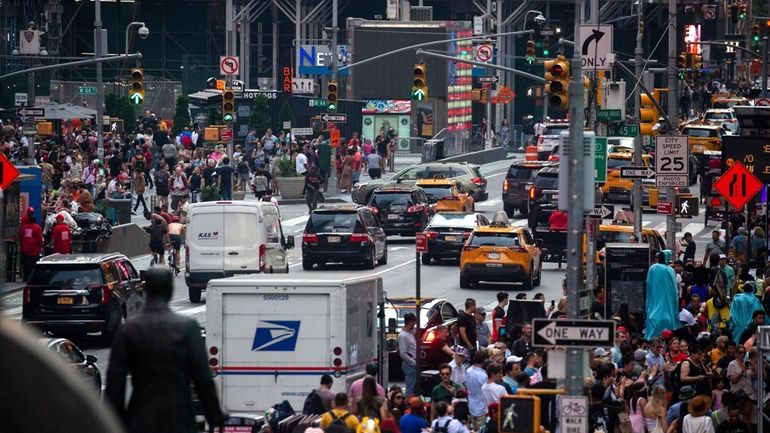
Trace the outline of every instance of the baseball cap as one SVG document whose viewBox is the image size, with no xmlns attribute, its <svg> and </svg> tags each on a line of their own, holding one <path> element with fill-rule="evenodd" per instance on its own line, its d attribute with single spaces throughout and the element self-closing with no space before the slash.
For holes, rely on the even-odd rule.
<svg viewBox="0 0 770 433">
<path fill-rule="evenodd" d="M 476 314 L 484 315 L 486 314 L 486 310 L 482 307 L 477 307 L 475 311 Z"/>
<path fill-rule="evenodd" d="M 597 357 L 604 357 L 609 356 L 609 352 L 608 352 L 603 348 L 601 347 L 594 350 L 594 356 Z"/>
<path fill-rule="evenodd" d="M 456 345 L 453 349 L 456 355 L 465 357 L 468 355 L 468 351 L 467 350 L 464 346 Z"/>
<path fill-rule="evenodd" d="M 60 221 L 64 221 L 65 217 L 61 214 L 57 214 L 56 216 L 56 220 L 62 222 Z"/>
<path fill-rule="evenodd" d="M 646 353 L 644 349 L 636 349 L 634 352 L 634 360 L 638 362 L 640 362 L 644 361 L 646 357 Z"/>
<path fill-rule="evenodd" d="M 35 208 L 30 206 L 29 208 L 28 206 L 27 213 L 33 213 L 35 212 Z"/>
<path fill-rule="evenodd" d="M 727 259 L 727 256 L 724 254 L 719 254 L 719 259 Z"/>
<path fill-rule="evenodd" d="M 506 363 L 520 363 L 523 359 L 524 358 L 514 355 L 512 355 L 506 358 Z"/>
<path fill-rule="evenodd" d="M 616 328 L 616 332 L 621 332 L 628 333 L 627 328 L 624 326 L 619 326 Z"/>
<path fill-rule="evenodd" d="M 661 337 L 665 340 L 667 341 L 671 339 L 674 335 L 672 331 L 670 330 L 665 330 L 661 332 Z"/>
</svg>

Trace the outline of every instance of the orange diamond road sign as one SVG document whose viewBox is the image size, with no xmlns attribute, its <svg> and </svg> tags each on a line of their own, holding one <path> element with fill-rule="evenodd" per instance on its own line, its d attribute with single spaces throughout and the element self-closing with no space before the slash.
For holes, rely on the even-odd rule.
<svg viewBox="0 0 770 433">
<path fill-rule="evenodd" d="M 21 174 L 18 170 L 3 153 L 0 153 L 0 189 L 4 190 Z"/>
<path fill-rule="evenodd" d="M 763 183 L 742 164 L 737 161 L 733 166 L 724 173 L 714 185 L 714 187 L 735 209 L 740 209 L 764 187 Z"/>
</svg>

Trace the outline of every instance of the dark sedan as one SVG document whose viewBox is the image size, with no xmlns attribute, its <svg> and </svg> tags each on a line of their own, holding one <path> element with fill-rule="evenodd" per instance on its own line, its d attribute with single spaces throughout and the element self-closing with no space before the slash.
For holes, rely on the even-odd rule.
<svg viewBox="0 0 770 433">
<path fill-rule="evenodd" d="M 52 352 L 56 354 L 86 379 L 88 383 L 92 384 L 99 394 L 101 392 L 102 384 L 102 380 L 96 357 L 92 355 L 86 355 L 70 340 L 63 338 L 39 338 L 39 343 Z"/>
<path fill-rule="evenodd" d="M 433 217 L 424 231 L 428 242 L 428 252 L 422 254 L 422 263 L 428 265 L 434 260 L 447 259 L 459 259 L 463 245 L 472 231 L 479 226 L 489 225 L 489 221 L 486 216 L 480 213 L 464 212 L 440 212 Z"/>
</svg>

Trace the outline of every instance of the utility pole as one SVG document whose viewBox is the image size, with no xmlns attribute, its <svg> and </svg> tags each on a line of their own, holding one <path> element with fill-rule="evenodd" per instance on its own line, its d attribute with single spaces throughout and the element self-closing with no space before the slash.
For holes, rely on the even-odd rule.
<svg viewBox="0 0 770 433">
<path fill-rule="evenodd" d="M 103 120 L 104 93 L 103 84 L 103 75 L 102 64 L 100 61 L 96 66 L 96 126 L 98 157 L 104 164 Z M 95 0 L 95 15 L 94 28 L 95 50 L 94 56 L 97 60 L 103 56 L 102 37 L 101 4 L 101 0 Z"/>
<path fill-rule="evenodd" d="M 234 55 L 235 49 L 233 35 L 233 0 L 226 0 L 226 30 L 225 51 L 228 56 Z M 234 139 L 233 122 L 228 122 L 226 123 L 231 132 L 231 137 L 226 144 L 226 151 L 227 155 L 230 159 L 230 163 L 233 167 L 235 163 L 233 159 L 234 145 Z M 233 82 L 233 75 L 228 74 L 226 77 L 226 83 L 225 88 L 228 90 L 232 90 Z M 272 67 L 277 68 L 276 63 Z"/>
<path fill-rule="evenodd" d="M 331 80 L 338 82 L 338 42 L 337 38 L 338 28 L 338 0 L 332 0 L 332 17 L 331 40 Z M 326 184 L 327 191 L 333 189 L 338 193 L 337 186 L 336 170 L 330 169 L 329 181 Z M 337 151 L 336 147 L 331 146 L 331 136 L 329 141 L 332 164 L 336 162 L 336 155 Z M 340 105 L 339 96 L 338 98 L 335 111 L 339 109 Z M 418 314 L 419 312 L 419 299 L 418 301 Z"/>
<path fill-rule="evenodd" d="M 583 277 L 583 224 L 583 193 L 585 172 L 582 159 L 584 152 L 583 136 L 584 114 L 584 90 L 581 78 L 582 71 L 580 50 L 574 49 L 571 63 L 572 69 L 569 92 L 570 98 L 570 118 L 568 147 L 569 171 L 568 205 L 570 210 L 568 214 L 567 256 L 567 269 L 568 319 L 579 319 L 580 295 L 584 284 Z M 574 396 L 582 395 L 585 357 L 585 349 L 568 349 L 566 356 L 567 367 L 566 394 Z M 574 34 L 580 35 L 581 13 L 584 7 L 584 0 L 575 3 L 575 11 Z M 587 257 L 585 266 L 593 266 L 593 257 Z"/>
<path fill-rule="evenodd" d="M 764 36 L 762 40 L 762 77 L 761 81 L 762 83 L 762 89 L 761 94 L 763 98 L 766 98 L 768 94 L 767 88 L 768 86 L 768 64 L 767 66 L 768 58 L 768 36 Z"/>
<path fill-rule="evenodd" d="M 644 17 L 643 12 L 643 2 L 639 1 L 637 5 L 637 29 L 635 55 L 635 76 L 637 80 L 641 80 L 643 72 L 643 21 Z M 634 232 L 639 240 L 641 239 L 642 223 L 642 207 L 641 180 L 634 178 L 633 185 L 633 194 L 632 201 L 634 217 Z M 636 125 L 640 125 L 641 117 L 640 111 L 641 107 L 640 97 L 642 92 L 638 83 L 634 87 L 634 114 L 633 121 Z M 642 165 L 643 137 L 641 133 L 636 135 L 634 142 L 634 165 L 638 167 Z"/>
<path fill-rule="evenodd" d="M 676 64 L 677 42 L 677 0 L 668 0 L 669 12 L 668 45 L 668 67 L 667 71 L 668 83 L 667 106 L 668 118 L 669 122 L 668 127 L 668 135 L 677 135 L 677 129 L 678 118 L 677 107 L 677 85 L 678 81 Z M 666 244 L 668 248 L 674 248 L 676 240 L 676 214 L 674 210 L 666 217 Z M 675 204 L 675 192 L 673 187 L 666 187 L 666 194 L 667 200 Z"/>
</svg>

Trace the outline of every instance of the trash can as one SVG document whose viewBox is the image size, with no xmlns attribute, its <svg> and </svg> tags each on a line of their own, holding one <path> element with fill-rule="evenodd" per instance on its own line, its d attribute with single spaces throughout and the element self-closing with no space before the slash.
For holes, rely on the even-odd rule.
<svg viewBox="0 0 770 433">
<path fill-rule="evenodd" d="M 106 198 L 107 203 L 108 213 L 112 225 L 127 224 L 131 222 L 131 216 L 132 208 L 131 210 L 132 201 L 130 198 L 122 199 L 118 199 Z"/>
</svg>

